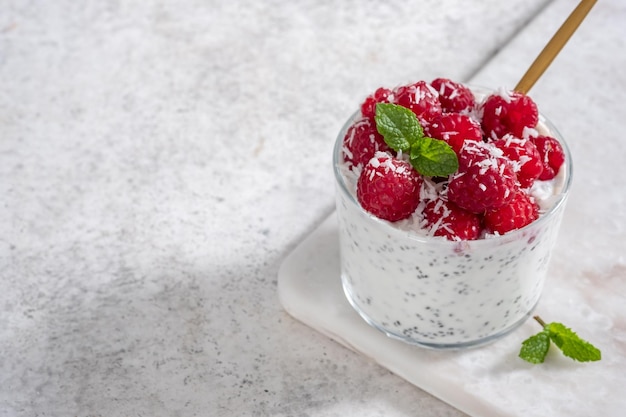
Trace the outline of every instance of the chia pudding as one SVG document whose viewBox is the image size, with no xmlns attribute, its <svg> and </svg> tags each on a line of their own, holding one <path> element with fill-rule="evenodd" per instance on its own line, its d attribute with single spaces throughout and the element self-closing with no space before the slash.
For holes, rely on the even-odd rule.
<svg viewBox="0 0 626 417">
<path fill-rule="evenodd" d="M 362 115 L 358 111 L 344 126 L 338 136 L 334 150 L 334 169 L 336 180 L 336 199 L 340 241 L 342 286 L 350 303 L 366 322 L 391 337 L 420 346 L 441 349 L 461 348 L 481 345 L 495 340 L 514 330 L 530 316 L 540 297 L 548 269 L 551 251 L 556 241 L 572 176 L 571 157 L 562 137 L 550 122 L 540 115 L 535 129 L 541 134 L 548 134 L 557 139 L 563 148 L 565 162 L 555 177 L 546 181 L 536 180 L 529 192 L 540 208 L 539 217 L 524 227 L 501 234 L 484 233 L 477 240 L 450 240 L 431 233 L 419 225 L 419 208 L 408 219 L 392 222 L 377 217 L 363 209 L 357 198 L 356 184 L 359 171 L 346 161 L 343 143 L 347 131 Z M 438 186 L 437 182 L 426 179 L 421 189 Z"/>
</svg>

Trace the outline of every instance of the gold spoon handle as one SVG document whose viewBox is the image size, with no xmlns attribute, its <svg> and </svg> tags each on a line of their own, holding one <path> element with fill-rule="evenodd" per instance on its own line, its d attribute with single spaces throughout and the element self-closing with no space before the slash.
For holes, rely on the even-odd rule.
<svg viewBox="0 0 626 417">
<path fill-rule="evenodd" d="M 596 0 L 581 0 L 577 7 L 573 11 L 547 44 L 528 69 L 517 85 L 514 90 L 521 93 L 526 94 L 545 71 L 584 19 L 596 2 Z"/>
</svg>

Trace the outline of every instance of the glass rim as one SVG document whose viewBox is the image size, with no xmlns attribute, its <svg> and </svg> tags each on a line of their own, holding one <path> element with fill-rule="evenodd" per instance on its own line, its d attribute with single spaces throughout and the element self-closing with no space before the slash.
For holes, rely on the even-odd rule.
<svg viewBox="0 0 626 417">
<path fill-rule="evenodd" d="M 516 229 L 501 235 L 493 235 L 487 238 L 454 241 L 438 236 L 425 236 L 409 230 L 400 229 L 393 226 L 393 223 L 377 217 L 363 209 L 358 201 L 348 188 L 341 170 L 343 162 L 342 154 L 343 142 L 346 132 L 353 123 L 361 118 L 361 113 L 358 109 L 343 125 L 338 134 L 333 150 L 333 171 L 338 188 L 347 198 L 350 203 L 356 206 L 361 215 L 366 217 L 380 227 L 385 229 L 389 232 L 403 238 L 407 238 L 415 242 L 455 246 L 461 244 L 472 245 L 485 245 L 504 242 L 517 239 L 533 228 L 538 227 L 550 220 L 554 215 L 565 203 L 570 191 L 573 175 L 573 169 L 571 153 L 566 141 L 556 127 L 543 113 L 539 112 L 539 122 L 546 126 L 551 136 L 558 140 L 562 147 L 565 157 L 565 177 L 560 192 L 553 197 L 557 197 L 549 209 L 540 215 L 538 219 L 519 229 Z M 476 94 L 489 94 L 496 91 L 481 87 L 477 87 L 465 84 Z"/>
</svg>

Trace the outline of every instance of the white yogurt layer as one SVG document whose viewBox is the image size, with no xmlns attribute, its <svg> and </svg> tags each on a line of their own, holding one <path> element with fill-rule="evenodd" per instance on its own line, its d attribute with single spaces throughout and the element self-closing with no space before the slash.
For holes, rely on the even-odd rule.
<svg viewBox="0 0 626 417">
<path fill-rule="evenodd" d="M 565 204 L 569 170 L 563 168 L 555 180 L 538 183 L 532 191 L 544 213 L 532 224 L 501 236 L 492 236 L 474 241 L 451 242 L 444 238 L 427 236 L 428 232 L 419 228 L 418 214 L 408 220 L 392 223 L 377 218 L 364 211 L 357 202 L 355 192 L 356 175 L 341 163 L 340 145 L 336 145 L 335 153 L 337 182 L 337 212 L 339 221 L 342 280 L 344 290 L 351 304 L 367 322 L 393 337 L 399 338 L 407 342 L 435 348 L 456 348 L 481 344 L 493 340 L 517 327 L 530 315 L 541 295 L 552 249 L 555 243 Z M 564 145 L 568 167 L 571 162 L 568 151 Z M 552 131 L 552 136 L 561 138 Z"/>
</svg>

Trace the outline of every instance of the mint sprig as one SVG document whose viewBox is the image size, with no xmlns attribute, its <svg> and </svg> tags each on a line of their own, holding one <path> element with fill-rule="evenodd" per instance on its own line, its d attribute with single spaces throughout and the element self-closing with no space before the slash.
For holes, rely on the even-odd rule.
<svg viewBox="0 0 626 417">
<path fill-rule="evenodd" d="M 546 323 L 539 317 L 535 315 L 534 319 L 543 326 L 543 330 L 527 339 L 522 344 L 519 357 L 528 362 L 535 364 L 543 363 L 548 352 L 551 342 L 553 342 L 562 352 L 566 356 L 574 360 L 582 362 L 597 361 L 601 359 L 601 351 L 590 343 L 580 338 L 575 332 L 558 322 Z"/>
<path fill-rule="evenodd" d="M 522 342 L 522 346 L 519 355 L 523 359 L 534 364 L 543 363 L 550 347 L 550 336 L 548 330 L 545 329 Z"/>
<path fill-rule="evenodd" d="M 401 151 L 406 152 L 410 150 L 412 144 L 419 140 L 423 135 L 423 129 L 416 116 L 410 109 L 398 105 L 387 103 L 378 103 L 376 106 L 375 121 L 378 132 L 383 136 L 388 146 L 397 151 Z"/>
<path fill-rule="evenodd" d="M 459 166 L 457 155 L 447 143 L 441 140 L 426 137 L 422 137 L 412 145 L 410 152 L 410 162 L 418 172 L 425 176 L 444 176 L 456 172 Z"/>
<path fill-rule="evenodd" d="M 446 176 L 457 171 L 458 167 L 458 158 L 453 149 L 444 141 L 423 136 L 423 129 L 415 114 L 409 109 L 399 105 L 388 103 L 377 103 L 375 118 L 377 130 L 383 137 L 389 147 L 396 151 L 408 152 L 412 166 L 421 174 L 425 176 Z"/>
</svg>

